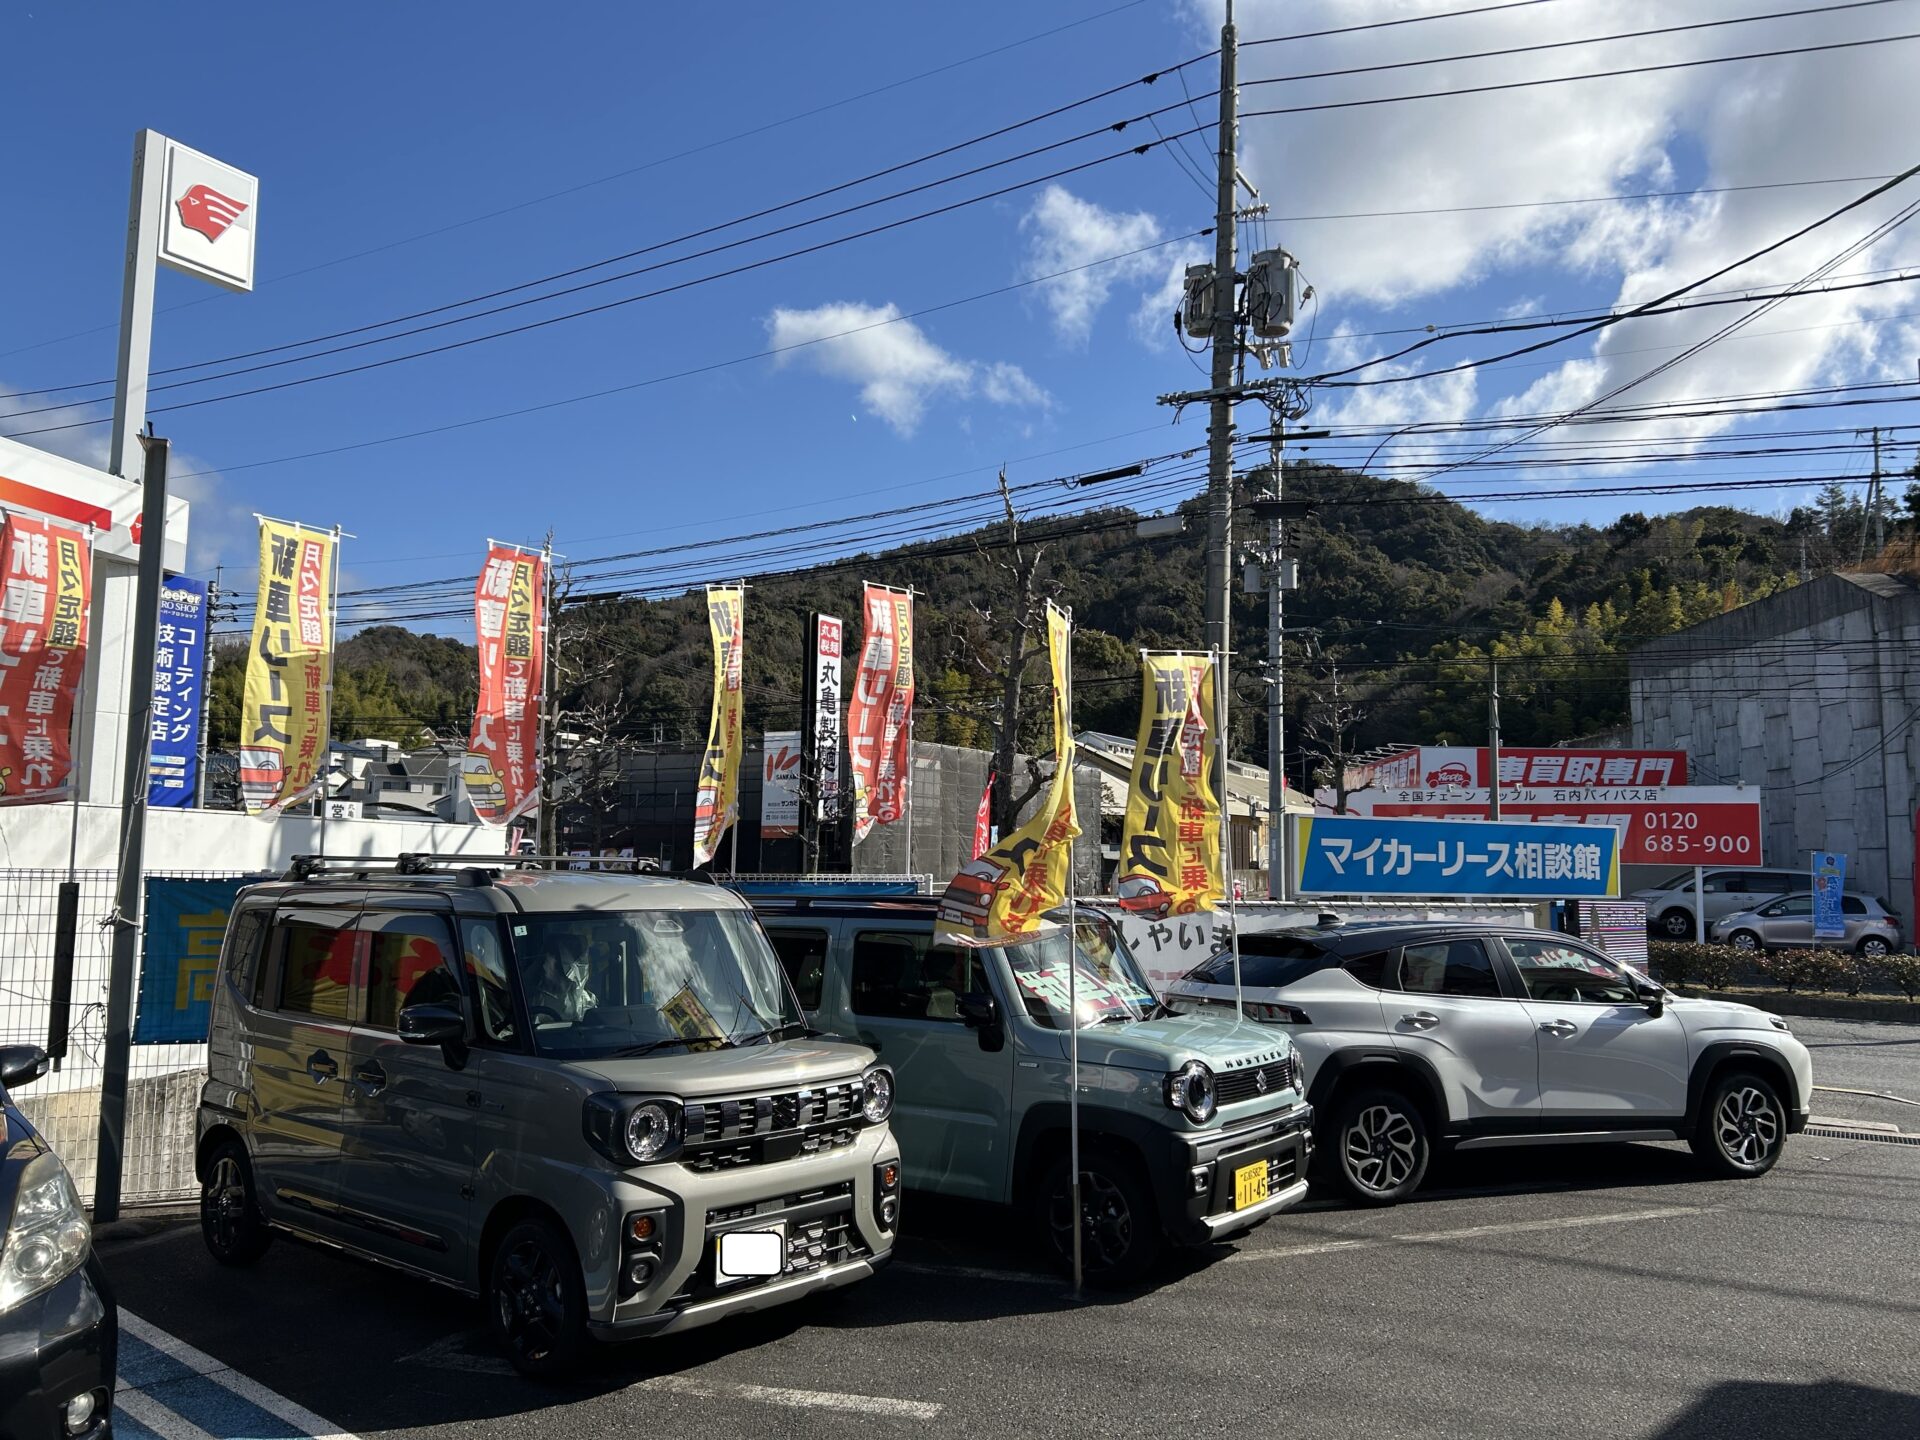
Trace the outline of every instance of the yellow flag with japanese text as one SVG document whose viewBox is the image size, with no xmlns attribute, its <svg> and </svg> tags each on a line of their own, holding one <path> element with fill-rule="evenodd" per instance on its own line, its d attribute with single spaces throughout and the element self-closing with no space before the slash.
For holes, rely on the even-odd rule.
<svg viewBox="0 0 1920 1440">
<path fill-rule="evenodd" d="M 1224 898 L 1220 863 L 1221 813 L 1210 775 L 1216 742 L 1215 666 L 1209 655 L 1149 654 L 1143 657 L 1142 710 L 1128 797 L 1116 891 L 1121 908 L 1137 913 L 1161 916 L 1214 909 Z"/>
<path fill-rule="evenodd" d="M 328 751 L 333 650 L 332 591 L 337 548 L 335 534 L 262 517 L 260 523 L 260 563 L 255 615 L 243 695 L 240 743 L 240 789 L 247 814 L 272 816 L 316 792 Z"/>
<path fill-rule="evenodd" d="M 935 935 L 942 940 L 964 945 L 1000 944 L 1036 932 L 1045 914 L 1063 903 L 1067 893 L 1073 842 L 1082 832 L 1077 820 L 1073 790 L 1075 743 L 1071 731 L 1070 692 L 1071 621 L 1065 612 L 1050 603 L 1047 608 L 1048 651 L 1053 687 L 1055 767 L 1045 800 L 1033 818 L 986 853 L 965 865 L 945 890 L 938 909 Z"/>
<path fill-rule="evenodd" d="M 744 751 L 742 704 L 743 619 L 744 591 L 737 587 L 709 587 L 706 592 L 714 654 L 714 690 L 709 735 L 699 774 L 694 827 L 694 867 L 706 865 L 717 855 L 723 834 L 737 821 L 739 784 Z"/>
</svg>

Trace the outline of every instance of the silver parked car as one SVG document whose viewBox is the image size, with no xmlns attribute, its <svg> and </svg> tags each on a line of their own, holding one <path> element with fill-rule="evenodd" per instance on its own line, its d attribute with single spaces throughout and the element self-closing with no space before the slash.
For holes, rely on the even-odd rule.
<svg viewBox="0 0 1920 1440">
<path fill-rule="evenodd" d="M 1701 909 L 1709 926 L 1719 918 L 1762 906 L 1770 900 L 1808 887 L 1809 872 L 1774 869 L 1726 869 L 1705 870 Z M 1668 939 L 1692 940 L 1696 933 L 1695 899 L 1693 871 L 1682 871 L 1654 886 L 1633 891 L 1630 898 L 1646 903 L 1649 929 Z"/>
<path fill-rule="evenodd" d="M 1812 892 L 1803 890 L 1759 906 L 1722 917 L 1709 927 L 1709 940 L 1749 951 L 1805 948 L 1817 945 L 1851 949 L 1862 956 L 1879 957 L 1900 949 L 1902 938 L 1898 920 L 1881 899 L 1847 892 L 1842 898 L 1845 937 L 1814 941 L 1814 905 Z"/>
</svg>

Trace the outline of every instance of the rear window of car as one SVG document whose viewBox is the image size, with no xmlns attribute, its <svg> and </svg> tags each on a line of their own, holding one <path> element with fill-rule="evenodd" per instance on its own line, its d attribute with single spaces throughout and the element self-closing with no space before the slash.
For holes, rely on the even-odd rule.
<svg viewBox="0 0 1920 1440">
<path fill-rule="evenodd" d="M 1245 987 L 1282 988 L 1334 964 L 1338 959 L 1324 943 L 1302 938 L 1267 935 L 1242 936 L 1240 958 L 1241 982 Z M 1229 950 L 1213 956 L 1190 971 L 1187 978 L 1198 983 L 1231 986 L 1234 982 L 1234 956 Z"/>
<path fill-rule="evenodd" d="M 1842 905 L 1843 913 L 1850 915 L 1865 915 L 1869 913 L 1868 907 L 1864 900 L 1857 897 L 1848 895 L 1843 897 Z"/>
</svg>

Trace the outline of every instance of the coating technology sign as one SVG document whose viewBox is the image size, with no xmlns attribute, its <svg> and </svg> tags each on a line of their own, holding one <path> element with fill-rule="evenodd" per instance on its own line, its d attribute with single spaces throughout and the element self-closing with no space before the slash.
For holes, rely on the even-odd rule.
<svg viewBox="0 0 1920 1440">
<path fill-rule="evenodd" d="M 192 808 L 198 796 L 199 743 L 204 699 L 208 588 L 205 582 L 172 575 L 163 581 L 156 639 L 150 735 L 148 805 L 157 808 Z"/>
<path fill-rule="evenodd" d="M 1308 895 L 1373 896 L 1460 896 L 1529 899 L 1614 898 L 1619 895 L 1620 835 L 1611 826 L 1420 819 L 1386 819 L 1340 816 L 1295 816 L 1294 857 L 1296 894 Z"/>
</svg>

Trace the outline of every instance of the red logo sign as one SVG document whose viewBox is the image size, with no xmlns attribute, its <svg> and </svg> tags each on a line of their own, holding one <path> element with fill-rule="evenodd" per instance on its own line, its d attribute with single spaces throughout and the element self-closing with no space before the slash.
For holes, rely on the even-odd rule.
<svg viewBox="0 0 1920 1440">
<path fill-rule="evenodd" d="M 1465 765 L 1456 762 L 1445 765 L 1427 776 L 1427 787 L 1434 789 L 1453 787 L 1462 788 L 1473 788 L 1473 777 Z"/>
<path fill-rule="evenodd" d="M 210 241 L 217 241 L 247 207 L 244 203 L 214 190 L 204 184 L 195 184 L 176 202 L 182 224 L 206 237 Z"/>
</svg>

